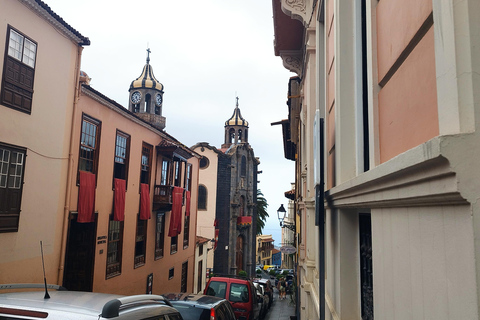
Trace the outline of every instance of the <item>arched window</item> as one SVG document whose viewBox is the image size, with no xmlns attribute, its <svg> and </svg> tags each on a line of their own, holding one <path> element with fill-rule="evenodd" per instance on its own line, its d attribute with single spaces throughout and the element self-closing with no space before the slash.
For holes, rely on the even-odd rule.
<svg viewBox="0 0 480 320">
<path fill-rule="evenodd" d="M 248 131 L 249 130 L 245 129 L 244 138 L 244 142 L 248 142 Z"/>
<path fill-rule="evenodd" d="M 145 113 L 150 113 L 150 105 L 151 95 L 149 94 L 148 93 L 145 97 Z"/>
<path fill-rule="evenodd" d="M 229 143 L 235 143 L 235 131 L 232 127 L 229 131 Z"/>
<path fill-rule="evenodd" d="M 238 131 L 238 141 L 241 142 L 242 142 L 242 131 L 240 128 Z"/>
<path fill-rule="evenodd" d="M 200 168 L 203 169 L 207 168 L 209 165 L 209 159 L 207 157 L 203 156 L 202 157 L 200 160 Z"/>
<path fill-rule="evenodd" d="M 246 167 L 247 167 L 246 164 L 246 157 L 244 156 L 242 156 L 241 163 L 241 176 L 245 177 L 246 175 L 247 170 Z"/>
<path fill-rule="evenodd" d="M 203 185 L 199 185 L 198 188 L 198 209 L 201 210 L 206 210 L 207 208 L 207 190 L 205 186 Z"/>
</svg>

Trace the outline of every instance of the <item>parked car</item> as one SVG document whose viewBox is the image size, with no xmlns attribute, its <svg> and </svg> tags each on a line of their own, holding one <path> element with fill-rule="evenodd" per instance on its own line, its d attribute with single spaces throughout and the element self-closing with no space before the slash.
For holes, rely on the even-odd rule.
<svg viewBox="0 0 480 320">
<path fill-rule="evenodd" d="M 172 304 L 174 308 L 178 310 L 182 316 L 184 320 L 235 320 L 236 318 L 232 307 L 228 300 L 212 296 L 200 294 L 174 293 L 170 293 L 161 295 L 164 297 Z"/>
<path fill-rule="evenodd" d="M 269 296 L 264 293 L 263 286 L 256 282 L 253 283 L 256 289 L 257 296 L 257 300 L 260 307 L 260 317 L 261 319 L 265 318 L 266 315 L 268 310 L 268 303 Z"/>
<path fill-rule="evenodd" d="M 45 285 L 31 284 L 21 284 L 17 285 L 0 285 L 0 289 L 6 290 L 10 289 L 23 290 L 20 292 L 0 293 L 0 319 L 59 319 L 63 320 L 76 319 L 80 320 L 89 319 L 93 320 L 112 319 L 158 319 L 183 320 L 180 314 L 163 296 L 153 295 L 141 295 L 125 296 L 110 294 L 67 291 L 58 285 L 48 285 L 47 289 L 52 289 L 48 292 L 49 298 L 45 298 L 45 291 L 31 291 L 31 289 L 41 289 Z"/>
<path fill-rule="evenodd" d="M 270 308 L 273 302 L 273 296 L 274 298 L 273 292 L 273 288 L 271 283 L 270 280 L 266 279 L 255 279 L 254 282 L 256 282 L 263 286 L 265 294 L 268 295 L 269 299 L 268 304 L 268 308 Z"/>
<path fill-rule="evenodd" d="M 260 313 L 260 308 L 258 305 L 256 291 L 252 281 L 244 277 L 236 276 L 217 276 L 215 277 L 211 277 L 208 282 L 204 291 L 204 294 L 227 299 L 232 305 L 237 320 L 255 320 L 259 319 Z"/>
</svg>

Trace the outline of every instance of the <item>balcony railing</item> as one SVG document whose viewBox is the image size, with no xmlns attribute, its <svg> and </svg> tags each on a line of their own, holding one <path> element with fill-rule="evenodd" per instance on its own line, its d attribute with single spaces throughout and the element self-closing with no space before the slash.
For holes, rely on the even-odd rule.
<svg viewBox="0 0 480 320">
<path fill-rule="evenodd" d="M 160 185 L 155 185 L 154 188 L 153 209 L 154 210 L 161 210 L 159 209 L 167 210 L 171 210 L 173 197 L 172 199 L 172 192 L 173 188 L 172 186 Z"/>
</svg>

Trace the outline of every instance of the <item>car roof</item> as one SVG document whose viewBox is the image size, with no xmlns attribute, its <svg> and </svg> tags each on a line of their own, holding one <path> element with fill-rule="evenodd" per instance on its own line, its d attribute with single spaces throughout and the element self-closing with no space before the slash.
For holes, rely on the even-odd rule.
<svg viewBox="0 0 480 320">
<path fill-rule="evenodd" d="M 119 316 L 119 312 L 126 313 L 134 312 L 138 308 L 142 307 L 142 313 L 151 314 L 153 315 L 158 314 L 158 307 L 166 308 L 165 313 L 171 312 L 176 310 L 164 304 L 153 303 L 154 300 L 159 301 L 155 298 L 160 296 L 148 295 L 124 296 L 113 294 L 67 291 L 57 291 L 49 292 L 50 298 L 44 299 L 44 291 L 30 291 L 26 292 L 13 292 L 0 294 L 0 307 L 28 312 L 29 311 L 42 313 L 46 313 L 50 316 L 65 319 L 99 319 L 101 315 L 104 318 L 114 318 Z M 141 299 L 144 304 L 139 304 Z M 145 304 L 150 301 L 153 302 L 150 304 Z M 155 308 L 155 313 L 152 312 Z"/>
<path fill-rule="evenodd" d="M 49 293 L 51 299 L 44 299 L 44 292 L 40 291 L 34 291 L 32 292 L 17 292 L 0 294 L 0 306 L 11 306 L 44 311 L 47 312 L 53 310 L 87 315 L 98 316 L 101 312 L 104 305 L 113 299 L 121 297 L 120 295 L 105 294 L 99 293 L 91 293 L 67 291 L 55 291 Z"/>
<path fill-rule="evenodd" d="M 210 278 L 210 281 L 217 281 L 228 282 L 239 283 L 243 283 L 247 282 L 249 283 L 252 281 L 248 279 L 248 278 L 232 276 L 230 277 L 216 276 Z"/>
<path fill-rule="evenodd" d="M 180 303 L 185 304 L 194 305 L 198 307 L 212 308 L 218 305 L 227 300 L 218 297 L 207 295 L 200 294 L 178 293 L 168 293 L 162 294 L 165 298 L 169 300 L 173 305 Z"/>
</svg>

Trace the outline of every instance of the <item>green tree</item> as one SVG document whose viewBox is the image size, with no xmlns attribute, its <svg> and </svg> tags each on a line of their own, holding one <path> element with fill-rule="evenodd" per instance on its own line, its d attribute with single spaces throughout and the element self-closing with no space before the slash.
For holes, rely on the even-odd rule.
<svg viewBox="0 0 480 320">
<path fill-rule="evenodd" d="M 257 235 L 261 235 L 267 218 L 269 216 L 267 212 L 268 203 L 260 189 L 257 189 L 257 199 L 256 203 L 257 209 L 257 226 L 256 233 Z"/>
</svg>

